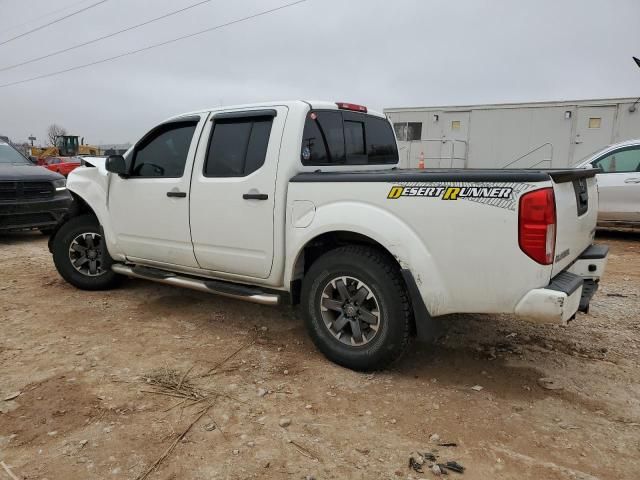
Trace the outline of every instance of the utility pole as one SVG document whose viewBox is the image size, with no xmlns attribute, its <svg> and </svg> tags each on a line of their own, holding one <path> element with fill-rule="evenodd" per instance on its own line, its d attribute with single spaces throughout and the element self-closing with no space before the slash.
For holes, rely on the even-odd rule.
<svg viewBox="0 0 640 480">
<path fill-rule="evenodd" d="M 31 134 L 28 138 L 28 140 L 30 140 L 32 148 L 34 146 L 34 142 L 36 139 L 37 138 L 32 135 Z"/>
</svg>

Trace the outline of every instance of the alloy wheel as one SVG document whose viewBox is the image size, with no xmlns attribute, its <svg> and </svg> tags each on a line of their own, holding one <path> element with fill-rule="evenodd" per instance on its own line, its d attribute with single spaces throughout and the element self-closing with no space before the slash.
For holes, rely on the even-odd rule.
<svg viewBox="0 0 640 480">
<path fill-rule="evenodd" d="M 98 276 L 105 273 L 103 257 L 104 251 L 103 238 L 98 234 L 91 231 L 86 233 L 82 233 L 76 236 L 71 243 L 69 249 L 69 259 L 74 269 L 80 273 L 87 276 Z"/>
<path fill-rule="evenodd" d="M 331 334 L 342 343 L 351 346 L 362 346 L 372 341 L 378 334 L 381 324 L 379 303 L 371 288 L 367 284 L 356 278 L 348 276 L 341 276 L 330 280 L 322 291 L 320 305 L 321 315 L 325 325 Z"/>
</svg>

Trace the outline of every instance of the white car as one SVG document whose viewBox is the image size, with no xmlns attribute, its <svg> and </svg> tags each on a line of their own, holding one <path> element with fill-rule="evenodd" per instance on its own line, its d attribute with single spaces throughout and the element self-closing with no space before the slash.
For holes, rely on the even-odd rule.
<svg viewBox="0 0 640 480">
<path fill-rule="evenodd" d="M 600 168 L 603 172 L 596 174 L 599 194 L 598 225 L 604 227 L 640 227 L 640 139 L 626 141 L 608 146 L 591 155 L 576 165 L 580 168 Z"/>
<path fill-rule="evenodd" d="M 567 323 L 579 311 L 586 312 L 606 264 L 608 247 L 593 245 L 597 213 L 596 171 L 589 169 L 537 170 L 397 170 L 398 151 L 392 126 L 383 115 L 354 104 L 307 101 L 290 101 L 206 109 L 174 117 L 153 128 L 124 155 L 92 160 L 94 167 L 79 167 L 69 176 L 68 185 L 77 205 L 49 242 L 60 276 L 78 288 L 98 290 L 113 287 L 125 275 L 274 306 L 286 300 L 299 305 L 312 340 L 327 357 L 344 366 L 361 370 L 382 368 L 401 354 L 415 331 L 423 339 L 433 332 L 433 318 L 453 313 L 510 313 L 538 322 Z"/>
</svg>

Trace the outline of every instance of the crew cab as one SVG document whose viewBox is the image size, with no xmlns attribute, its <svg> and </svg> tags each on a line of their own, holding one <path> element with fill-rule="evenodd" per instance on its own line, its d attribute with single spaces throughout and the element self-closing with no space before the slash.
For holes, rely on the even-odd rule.
<svg viewBox="0 0 640 480">
<path fill-rule="evenodd" d="M 65 215 L 72 204 L 72 198 L 66 187 L 66 182 L 63 176 L 35 165 L 8 143 L 0 141 L 0 232 L 30 229 L 40 229 L 43 233 L 47 233 L 53 229 Z"/>
<path fill-rule="evenodd" d="M 55 266 L 66 281 L 82 289 L 103 289 L 115 286 L 124 275 L 271 305 L 287 301 L 300 304 L 305 324 L 316 346 L 331 360 L 355 370 L 380 369 L 403 353 L 413 333 L 428 338 L 437 317 L 464 312 L 515 314 L 533 321 L 566 324 L 579 310 L 586 311 L 607 263 L 607 246 L 593 245 L 597 211 L 596 169 L 550 170 L 397 170 L 398 151 L 392 126 L 384 116 L 359 105 L 311 101 L 289 101 L 208 109 L 173 117 L 150 130 L 125 155 L 91 159 L 92 166 L 79 167 L 68 176 L 68 187 L 76 199 L 76 207 L 50 240 Z"/>
</svg>

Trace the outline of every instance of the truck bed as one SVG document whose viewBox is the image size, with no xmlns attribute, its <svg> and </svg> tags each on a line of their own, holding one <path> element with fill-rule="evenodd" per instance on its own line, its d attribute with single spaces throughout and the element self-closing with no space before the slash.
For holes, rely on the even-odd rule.
<svg viewBox="0 0 640 480">
<path fill-rule="evenodd" d="M 513 312 L 518 301 L 531 289 L 544 287 L 565 270 L 592 244 L 597 212 L 596 169 L 416 169 L 410 170 L 388 169 L 384 170 L 325 172 L 320 171 L 299 173 L 290 179 L 288 201 L 292 203 L 293 243 L 303 242 L 305 237 L 312 234 L 316 225 L 329 226 L 337 230 L 353 231 L 373 239 L 386 246 L 404 267 L 412 270 L 431 315 L 468 312 L 489 313 Z M 539 264 L 523 252 L 519 244 L 519 199 L 528 192 L 553 187 L 556 208 L 555 253 L 551 264 Z"/>
</svg>

